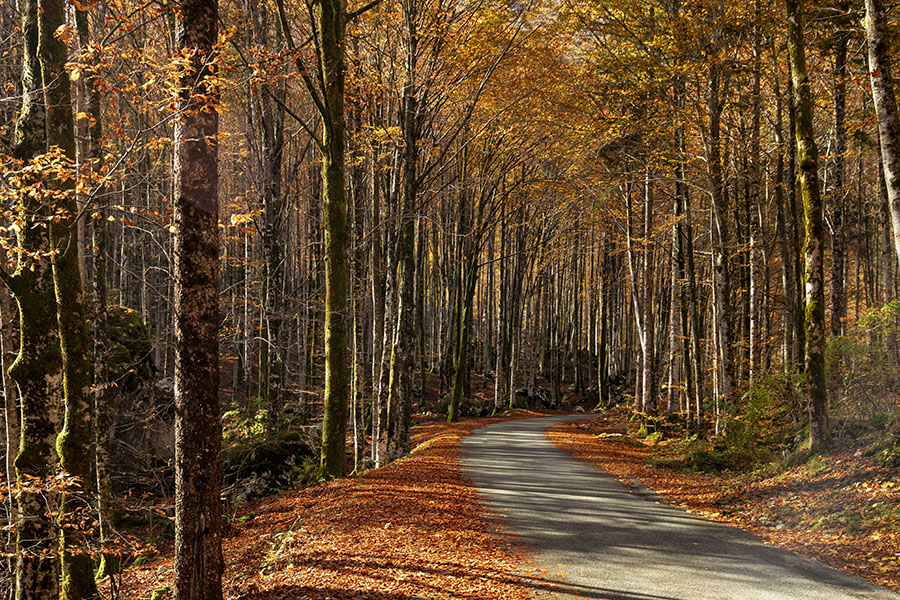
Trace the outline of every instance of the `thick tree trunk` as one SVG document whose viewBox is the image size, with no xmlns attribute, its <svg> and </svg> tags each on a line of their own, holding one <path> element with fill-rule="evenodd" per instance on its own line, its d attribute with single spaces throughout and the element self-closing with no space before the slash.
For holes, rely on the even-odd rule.
<svg viewBox="0 0 900 600">
<path fill-rule="evenodd" d="M 62 366 L 55 296 L 50 261 L 46 258 L 51 248 L 48 232 L 45 228 L 33 226 L 33 221 L 49 217 L 47 206 L 22 189 L 19 201 L 27 220 L 24 227 L 17 233 L 17 244 L 22 250 L 17 257 L 17 271 L 10 277 L 3 271 L 3 279 L 17 301 L 20 323 L 18 356 L 9 369 L 10 378 L 16 385 L 21 401 L 21 443 L 14 461 L 15 469 L 18 521 L 15 525 L 16 594 L 17 600 L 57 600 L 59 592 L 58 532 L 52 517 L 55 507 L 54 496 L 41 486 L 48 484 L 56 469 L 54 446 L 61 418 L 59 400 L 62 396 Z M 26 163 L 46 150 L 46 117 L 39 52 L 39 0 L 24 0 L 22 7 L 22 32 L 24 40 L 22 62 L 22 105 L 16 124 L 13 157 Z M 38 176 L 26 183 L 30 185 L 41 183 Z M 46 257 L 38 260 L 29 257 L 38 255 Z M 32 481 L 24 486 L 25 478 Z"/>
<path fill-rule="evenodd" d="M 218 171 L 217 160 L 218 112 L 207 103 L 216 101 L 218 91 L 206 78 L 213 75 L 210 58 L 217 40 L 218 0 L 182 0 L 177 31 L 178 48 L 192 53 L 191 70 L 182 77 L 184 89 L 178 103 L 182 115 L 175 128 L 174 173 L 175 214 L 175 299 L 176 523 L 174 600 L 221 600 L 223 564 L 221 541 L 221 416 L 219 398 L 219 370 L 218 337 L 220 322 L 218 287 Z"/>
<path fill-rule="evenodd" d="M 797 153 L 801 193 L 803 202 L 806 233 L 804 253 L 806 265 L 806 374 L 809 393 L 810 444 L 815 448 L 828 444 L 830 440 L 827 409 L 827 391 L 825 377 L 825 310 L 823 265 L 824 219 L 818 176 L 818 153 L 814 136 L 812 117 L 812 96 L 806 67 L 801 0 L 786 0 L 788 19 L 788 49 L 790 54 L 796 114 Z"/>
</svg>

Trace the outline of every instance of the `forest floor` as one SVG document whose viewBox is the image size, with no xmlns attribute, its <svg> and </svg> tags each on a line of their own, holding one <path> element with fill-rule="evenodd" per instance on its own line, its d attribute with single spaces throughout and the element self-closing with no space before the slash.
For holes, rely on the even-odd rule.
<svg viewBox="0 0 900 600">
<path fill-rule="evenodd" d="M 655 444 L 638 439 L 634 434 L 637 426 L 628 422 L 625 412 L 609 412 L 592 419 L 555 425 L 545 432 L 550 441 L 580 460 L 615 477 L 630 487 L 643 485 L 661 495 L 670 503 L 707 518 L 745 529 L 770 544 L 796 552 L 900 592 L 900 478 L 862 454 L 867 443 L 840 438 L 832 451 L 798 466 L 773 472 L 704 474 L 653 465 L 672 451 L 666 442 Z"/>
<path fill-rule="evenodd" d="M 538 413 L 520 410 L 498 418 L 465 419 L 450 426 L 440 420 L 420 425 L 413 429 L 414 452 L 409 457 L 362 475 L 281 493 L 242 507 L 224 541 L 226 599 L 315 600 L 356 598 L 376 600 L 452 599 L 491 600 L 532 598 L 535 586 L 543 586 L 525 551 L 480 504 L 478 493 L 466 480 L 459 464 L 459 441 L 476 428 L 504 420 L 542 416 Z M 126 569 L 121 577 L 119 599 L 144 599 L 172 584 L 172 543 L 166 543 L 149 562 Z"/>
</svg>

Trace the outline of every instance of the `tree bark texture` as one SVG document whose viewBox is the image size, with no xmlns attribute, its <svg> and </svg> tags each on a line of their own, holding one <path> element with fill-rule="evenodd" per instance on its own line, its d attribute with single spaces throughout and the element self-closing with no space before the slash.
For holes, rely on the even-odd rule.
<svg viewBox="0 0 900 600">
<path fill-rule="evenodd" d="M 78 212 L 72 179 L 59 179 L 55 187 L 65 194 L 56 209 L 62 216 L 50 224 L 50 242 L 55 252 L 52 265 L 61 351 L 65 410 L 64 425 L 56 443 L 62 469 L 78 480 L 74 488 L 65 492 L 60 509 L 63 547 L 61 594 L 62 600 L 77 600 L 98 597 L 91 555 L 83 530 L 82 516 L 91 503 L 90 496 L 95 489 L 92 473 L 92 373 L 78 249 L 80 245 L 76 218 Z M 46 142 L 49 149 L 58 148 L 74 165 L 75 159 L 75 141 L 69 76 L 65 69 L 68 48 L 54 34 L 65 22 L 65 4 L 63 0 L 39 0 L 39 50 L 46 108 Z"/>
<path fill-rule="evenodd" d="M 818 152 L 813 132 L 811 91 L 807 72 L 804 42 L 802 7 L 801 0 L 786 0 L 788 19 L 788 44 L 794 88 L 794 102 L 796 110 L 796 144 L 801 196 L 803 202 L 806 237 L 804 246 L 806 309 L 806 374 L 809 396 L 810 444 L 814 448 L 829 444 L 830 439 L 827 409 L 827 390 L 825 378 L 825 309 L 823 259 L 824 241 L 824 215 L 818 176 Z"/>
<path fill-rule="evenodd" d="M 19 353 L 8 372 L 17 389 L 21 402 L 21 441 L 15 461 L 18 520 L 16 531 L 16 600 L 56 600 L 59 592 L 58 532 L 52 517 L 56 503 L 40 485 L 54 475 L 56 467 L 55 441 L 60 425 L 60 399 L 62 395 L 62 361 L 51 264 L 48 257 L 51 247 L 47 229 L 33 226 L 34 220 L 47 218 L 48 207 L 22 189 L 19 200 L 28 218 L 17 235 L 17 243 L 22 250 L 17 257 L 17 268 L 14 274 L 3 278 L 18 304 L 20 329 Z M 27 162 L 46 150 L 45 109 L 39 51 L 39 0 L 24 0 L 22 4 L 23 62 L 22 82 L 23 102 L 16 124 L 13 154 L 16 159 Z M 37 177 L 26 184 L 40 183 Z M 42 255 L 39 260 L 29 256 Z M 25 486 L 24 478 L 32 480 Z"/>
<path fill-rule="evenodd" d="M 218 290 L 218 171 L 217 158 L 218 114 L 214 105 L 219 93 L 207 78 L 214 75 L 211 59 L 217 36 L 218 5 L 216 0 L 182 0 L 177 32 L 178 48 L 191 54 L 191 69 L 182 76 L 178 108 L 182 113 L 175 126 L 174 183 L 175 205 L 175 374 L 176 436 L 176 524 L 174 600 L 221 600 L 223 564 L 221 544 L 221 414 L 220 410 L 218 337 L 220 322 Z"/>
<path fill-rule="evenodd" d="M 320 472 L 325 477 L 338 478 L 343 476 L 346 458 L 345 454 L 350 372 L 347 332 L 347 303 L 349 270 L 348 251 L 349 241 L 344 174 L 344 145 L 345 141 L 344 88 L 345 75 L 344 36 L 346 23 L 345 4 L 344 0 L 324 0 L 314 5 L 321 48 L 320 78 L 323 83 L 323 142 L 324 150 L 322 167 L 325 250 L 326 297 L 325 302 L 325 410 L 323 426 Z"/>
</svg>

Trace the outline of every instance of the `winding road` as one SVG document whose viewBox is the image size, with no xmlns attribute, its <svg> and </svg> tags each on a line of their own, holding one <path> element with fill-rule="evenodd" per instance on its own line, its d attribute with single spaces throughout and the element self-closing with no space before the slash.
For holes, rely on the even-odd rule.
<svg viewBox="0 0 900 600">
<path fill-rule="evenodd" d="M 544 581 L 534 579 L 535 587 L 548 598 L 551 591 L 566 597 L 614 600 L 900 600 L 900 595 L 793 553 L 767 546 L 745 531 L 704 520 L 675 507 L 653 501 L 653 494 L 631 491 L 614 479 L 577 461 L 545 440 L 544 430 L 553 424 L 574 419 L 570 416 L 507 421 L 478 429 L 462 443 L 463 466 L 493 510 L 504 516 L 506 525 L 537 551 L 538 566 L 551 573 Z M 546 582 L 553 581 L 558 587 L 549 587 Z"/>
</svg>

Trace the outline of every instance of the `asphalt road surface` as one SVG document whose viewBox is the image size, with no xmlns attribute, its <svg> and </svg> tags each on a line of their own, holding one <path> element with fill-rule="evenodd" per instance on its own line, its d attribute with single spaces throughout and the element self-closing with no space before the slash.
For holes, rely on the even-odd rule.
<svg viewBox="0 0 900 600">
<path fill-rule="evenodd" d="M 543 431 L 549 426 L 574 417 L 551 417 L 504 422 L 478 429 L 462 443 L 463 463 L 470 477 L 496 512 L 505 516 L 504 522 L 538 553 L 538 566 L 550 574 L 544 579 L 532 579 L 540 597 L 551 597 L 551 591 L 566 597 L 615 600 L 846 600 L 855 599 L 900 600 L 897 594 L 798 555 L 765 545 L 745 531 L 710 522 L 655 500 L 647 491 L 631 491 L 614 479 L 570 457 L 547 441 Z"/>
</svg>

